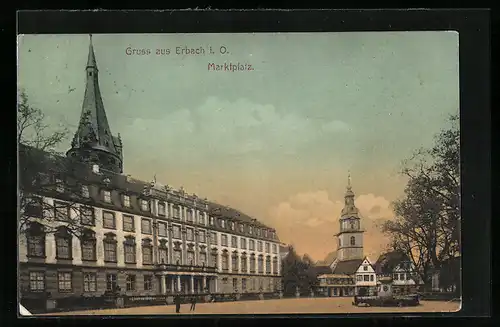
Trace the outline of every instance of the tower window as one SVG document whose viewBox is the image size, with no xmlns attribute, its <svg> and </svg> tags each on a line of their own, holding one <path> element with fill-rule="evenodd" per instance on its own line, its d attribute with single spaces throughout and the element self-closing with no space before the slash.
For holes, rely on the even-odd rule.
<svg viewBox="0 0 500 327">
<path fill-rule="evenodd" d="M 92 76 L 92 72 L 89 72 L 89 76 Z"/>
<path fill-rule="evenodd" d="M 350 238 L 350 243 L 351 245 L 355 245 L 355 238 L 356 237 L 352 236 Z"/>
</svg>

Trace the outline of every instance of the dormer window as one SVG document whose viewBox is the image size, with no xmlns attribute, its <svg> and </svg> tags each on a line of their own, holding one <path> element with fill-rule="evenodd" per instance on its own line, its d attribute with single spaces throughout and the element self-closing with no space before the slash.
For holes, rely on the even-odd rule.
<svg viewBox="0 0 500 327">
<path fill-rule="evenodd" d="M 83 198 L 88 198 L 90 197 L 89 190 L 88 186 L 86 185 L 82 185 L 81 188 L 81 194 Z"/>
<path fill-rule="evenodd" d="M 260 229 L 256 229 L 257 236 L 260 236 L 261 234 L 261 230 Z"/>
<path fill-rule="evenodd" d="M 233 230 L 234 232 L 235 227 L 235 223 L 233 222 L 231 222 L 231 230 Z"/>
<path fill-rule="evenodd" d="M 131 206 L 130 200 L 130 196 L 128 195 L 123 195 L 123 203 L 124 207 L 130 208 Z"/>
<path fill-rule="evenodd" d="M 249 229 L 249 234 L 253 234 L 253 226 L 250 226 Z"/>
<path fill-rule="evenodd" d="M 214 218 L 212 217 L 209 218 L 210 224 L 210 225 L 214 225 Z"/>
<path fill-rule="evenodd" d="M 64 193 L 65 189 L 64 190 L 64 185 L 62 179 L 57 179 L 55 180 L 56 186 L 56 191 L 60 193 Z"/>
<path fill-rule="evenodd" d="M 240 224 L 239 228 L 240 226 L 240 233 L 243 233 L 244 231 L 244 225 L 242 224 Z"/>
<path fill-rule="evenodd" d="M 226 227 L 225 222 L 225 220 L 221 219 L 220 224 L 221 222 L 221 227 L 224 228 Z"/>
<path fill-rule="evenodd" d="M 147 200 L 141 200 L 141 210 L 144 211 L 148 211 L 149 207 L 148 202 Z"/>
<path fill-rule="evenodd" d="M 268 235 L 268 234 L 267 230 L 264 230 L 264 237 L 267 237 Z"/>
<path fill-rule="evenodd" d="M 104 198 L 104 202 L 109 203 L 111 203 L 111 192 L 107 190 L 104 190 L 103 192 Z"/>
</svg>

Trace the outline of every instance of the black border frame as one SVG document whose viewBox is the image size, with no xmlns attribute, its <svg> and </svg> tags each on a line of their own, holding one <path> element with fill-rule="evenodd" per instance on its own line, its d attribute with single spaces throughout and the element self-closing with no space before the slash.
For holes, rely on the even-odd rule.
<svg viewBox="0 0 500 327">
<path fill-rule="evenodd" d="M 490 86 L 490 14 L 488 10 L 480 9 L 454 10 L 372 10 L 304 10 L 280 11 L 272 10 L 232 11 L 178 10 L 154 11 L 19 11 L 17 16 L 18 34 L 152 33 L 215 33 L 280 32 L 398 31 L 414 31 L 453 30 L 459 32 L 460 52 L 460 110 L 462 178 L 462 234 L 463 309 L 456 313 L 417 313 L 410 316 L 435 317 L 446 317 L 487 316 L 491 314 L 491 201 Z M 360 317 L 365 318 L 397 318 L 403 315 L 375 313 L 368 315 L 286 315 L 290 318 Z M 225 322 L 230 323 L 246 317 L 272 318 L 276 315 L 251 316 L 200 316 L 195 318 L 216 318 L 215 323 Z M 16 144 L 14 139 L 9 158 L 13 158 L 7 180 L 17 187 L 12 165 L 17 159 Z M 8 311 L 17 314 L 17 283 L 12 283 L 13 298 L 8 302 L 16 306 Z M 178 319 L 190 318 L 194 316 L 158 316 L 164 319 Z M 17 248 L 17 239 L 12 237 L 13 248 Z M 17 256 L 13 255 L 13 266 L 17 266 Z M 112 320 L 121 320 L 119 315 Z M 10 222 L 16 228 L 13 218 Z M 7 233 L 11 237 L 16 233 Z M 82 317 L 81 321 L 90 317 Z M 11 230 L 8 226 L 4 231 Z"/>
</svg>

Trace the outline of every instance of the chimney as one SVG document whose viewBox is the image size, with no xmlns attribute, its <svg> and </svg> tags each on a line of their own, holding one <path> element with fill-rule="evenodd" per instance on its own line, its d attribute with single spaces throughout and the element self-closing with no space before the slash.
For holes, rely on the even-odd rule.
<svg viewBox="0 0 500 327">
<path fill-rule="evenodd" d="M 92 170 L 95 174 L 99 174 L 99 165 L 95 164 L 92 166 Z"/>
</svg>

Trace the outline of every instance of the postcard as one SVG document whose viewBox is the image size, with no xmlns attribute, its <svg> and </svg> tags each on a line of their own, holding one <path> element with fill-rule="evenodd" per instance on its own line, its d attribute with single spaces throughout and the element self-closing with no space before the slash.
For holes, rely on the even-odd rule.
<svg viewBox="0 0 500 327">
<path fill-rule="evenodd" d="M 18 55 L 19 247 L 19 301 L 24 315 L 144 315 L 303 314 L 456 312 L 461 309 L 460 164 L 458 33 L 445 31 L 411 32 L 267 33 L 209 34 L 34 34 L 18 35 Z"/>
</svg>

